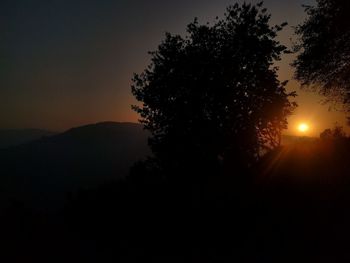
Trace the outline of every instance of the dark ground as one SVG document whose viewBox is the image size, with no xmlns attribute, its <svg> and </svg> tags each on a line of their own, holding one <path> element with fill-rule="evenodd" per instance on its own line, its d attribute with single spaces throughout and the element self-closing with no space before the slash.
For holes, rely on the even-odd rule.
<svg viewBox="0 0 350 263">
<path fill-rule="evenodd" d="M 179 181 L 174 182 L 153 180 L 147 181 L 133 177 L 117 182 L 106 184 L 95 189 L 85 190 L 66 195 L 65 203 L 62 209 L 50 211 L 30 207 L 25 200 L 8 200 L 6 208 L 1 211 L 1 224 L 2 256 L 8 258 L 6 262 L 126 262 L 150 260 L 159 262 L 349 262 L 350 256 L 348 246 L 350 239 L 350 167 L 348 163 L 350 152 L 350 143 L 346 138 L 338 141 L 326 141 L 300 142 L 280 149 L 268 155 L 250 172 L 233 171 L 231 176 L 220 177 L 212 174 L 199 182 Z"/>
</svg>

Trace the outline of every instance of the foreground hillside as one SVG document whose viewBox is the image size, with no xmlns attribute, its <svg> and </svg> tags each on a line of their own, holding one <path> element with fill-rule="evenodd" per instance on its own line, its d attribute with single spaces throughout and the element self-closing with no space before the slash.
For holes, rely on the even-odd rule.
<svg viewBox="0 0 350 263">
<path fill-rule="evenodd" d="M 350 220 L 349 204 L 350 200 L 350 168 L 348 164 L 348 157 L 350 153 L 350 142 L 347 138 L 338 140 L 303 140 L 270 153 L 256 167 L 252 178 L 233 170 L 231 177 L 221 178 L 215 174 L 203 182 L 191 183 L 185 179 L 177 184 L 137 184 L 127 181 L 120 184 L 105 186 L 96 190 L 83 193 L 69 204 L 65 215 L 72 230 L 79 233 L 80 242 L 95 240 L 95 251 L 89 251 L 89 256 L 95 260 L 111 258 L 119 262 L 131 262 L 137 255 L 158 262 L 320 262 L 349 262 Z M 77 257 L 81 257 L 83 251 L 76 251 Z M 245 181 L 239 175 L 247 176 Z"/>
<path fill-rule="evenodd" d="M 350 239 L 350 168 L 347 161 L 350 151 L 350 140 L 345 138 L 337 140 L 300 140 L 269 153 L 250 171 L 232 170 L 230 176 L 218 176 L 219 172 L 196 182 L 185 177 L 175 181 L 169 181 L 156 175 L 155 180 L 145 180 L 145 174 L 140 170 L 121 181 L 113 180 L 122 175 L 120 165 L 127 164 L 127 157 L 140 157 L 139 146 L 144 145 L 145 154 L 149 151 L 138 136 L 145 136 L 140 125 L 104 123 L 74 129 L 59 135 L 6 151 L 7 181 L 0 186 L 9 194 L 18 193 L 0 212 L 1 241 L 5 241 L 5 252 L 19 262 L 134 262 L 141 258 L 157 262 L 349 262 L 350 256 L 348 246 Z M 53 213 L 30 206 L 30 199 L 42 201 L 46 200 L 46 208 L 54 206 L 58 194 L 66 202 Z M 85 188 L 77 192 L 71 190 Z"/>
</svg>

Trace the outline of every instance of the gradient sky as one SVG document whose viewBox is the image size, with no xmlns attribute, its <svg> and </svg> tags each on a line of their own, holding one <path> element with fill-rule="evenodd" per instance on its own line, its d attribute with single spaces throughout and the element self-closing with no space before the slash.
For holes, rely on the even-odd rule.
<svg viewBox="0 0 350 263">
<path fill-rule="evenodd" d="M 129 107 L 135 102 L 130 92 L 131 79 L 133 72 L 141 72 L 149 62 L 147 51 L 155 50 L 167 30 L 173 33 L 183 33 L 186 25 L 196 17 L 202 22 L 210 21 L 224 13 L 226 6 L 235 2 L 226 0 L 122 0 L 116 1 L 96 0 L 2 0 L 0 6 L 0 28 L 1 32 L 0 51 L 0 128 L 42 128 L 57 131 L 62 131 L 74 126 L 108 120 L 119 121 L 137 121 L 138 116 Z M 335 122 L 344 125 L 345 117 L 343 113 L 328 111 L 329 105 L 323 105 L 319 103 L 323 98 L 312 93 L 299 91 L 299 84 L 292 80 L 287 89 L 298 91 L 299 96 L 297 100 L 300 106 L 290 120 L 290 127 L 287 133 L 294 134 L 298 123 L 302 121 L 309 122 L 312 126 L 311 135 L 317 135 L 324 129 L 333 126 Z M 265 5 L 273 15 L 272 23 L 289 22 L 289 26 L 281 35 L 280 39 L 286 46 L 291 46 L 293 36 L 291 26 L 295 26 L 304 19 L 302 4 L 312 4 L 314 0 L 266 0 Z M 288 54 L 280 64 L 280 80 L 292 79 L 292 73 L 289 64 L 294 57 Z"/>
</svg>

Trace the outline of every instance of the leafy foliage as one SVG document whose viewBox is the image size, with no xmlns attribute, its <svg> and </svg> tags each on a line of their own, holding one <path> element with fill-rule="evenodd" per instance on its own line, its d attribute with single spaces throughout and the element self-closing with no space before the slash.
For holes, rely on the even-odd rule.
<svg viewBox="0 0 350 263">
<path fill-rule="evenodd" d="M 350 21 L 349 17 L 350 9 L 350 2 L 346 0 L 317 0 L 317 6 L 306 6 L 306 10 L 308 17 L 304 23 L 297 27 L 296 32 L 300 37 L 300 41 L 296 46 L 296 51 L 300 51 L 296 61 L 293 63 L 296 68 L 296 77 L 303 85 L 311 87 L 315 90 L 319 90 L 323 94 L 336 101 L 341 102 L 350 107 Z"/>
<path fill-rule="evenodd" d="M 248 165 L 257 160 L 264 148 L 272 149 L 279 145 L 281 131 L 287 127 L 286 117 L 291 113 L 296 104 L 289 102 L 289 97 L 293 97 L 296 93 L 287 93 L 285 89 L 286 82 L 281 83 L 277 78 L 277 68 L 272 65 L 287 49 L 275 39 L 278 33 L 286 24 L 278 25 L 273 27 L 269 25 L 270 16 L 260 2 L 256 5 L 245 4 L 229 6 L 223 19 L 217 18 L 213 25 L 208 24 L 202 25 L 195 19 L 187 28 L 187 37 L 167 33 L 163 41 L 155 52 L 150 52 L 153 61 L 144 72 L 134 76 L 132 90 L 135 97 L 143 105 L 132 107 L 141 115 L 141 121 L 152 134 L 150 144 L 155 155 L 162 165 L 174 168 L 184 164 L 199 164 L 216 167 L 218 163 Z"/>
</svg>

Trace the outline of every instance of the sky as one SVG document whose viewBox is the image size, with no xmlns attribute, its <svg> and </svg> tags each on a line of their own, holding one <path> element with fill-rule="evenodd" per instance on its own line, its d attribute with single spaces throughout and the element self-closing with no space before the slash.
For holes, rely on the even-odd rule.
<svg viewBox="0 0 350 263">
<path fill-rule="evenodd" d="M 101 121 L 121 121 L 136 122 L 139 118 L 129 105 L 136 104 L 130 89 L 133 72 L 140 73 L 150 63 L 150 57 L 147 52 L 155 50 L 166 32 L 184 34 L 186 26 L 197 16 L 201 22 L 213 21 L 216 16 L 222 16 L 227 6 L 236 2 L 225 0 L 113 0 L 1 0 L 0 7 L 0 128 L 40 128 L 55 131 L 63 131 L 69 128 Z M 324 98 L 312 92 L 300 91 L 297 81 L 290 81 L 288 91 L 296 90 L 299 95 L 297 99 L 299 106 L 294 115 L 289 120 L 290 125 L 287 134 L 297 134 L 296 127 L 301 121 L 311 124 L 309 135 L 316 136 L 323 130 L 337 123 L 345 126 L 345 115 L 341 112 L 329 111 L 329 106 L 320 103 Z M 281 43 L 291 47 L 294 37 L 292 28 L 305 19 L 302 4 L 312 4 L 314 0 L 266 0 L 265 5 L 272 15 L 272 24 L 288 21 L 289 25 L 280 36 Z M 286 55 L 279 64 L 281 80 L 292 80 L 293 70 L 289 65 L 295 55 Z"/>
</svg>

